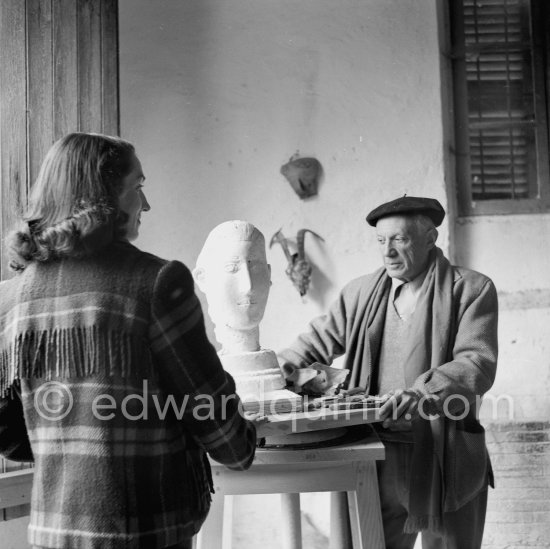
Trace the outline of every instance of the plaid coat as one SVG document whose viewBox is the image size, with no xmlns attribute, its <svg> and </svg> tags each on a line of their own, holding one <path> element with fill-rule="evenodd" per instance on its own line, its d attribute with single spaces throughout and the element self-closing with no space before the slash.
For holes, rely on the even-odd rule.
<svg viewBox="0 0 550 549">
<path fill-rule="evenodd" d="M 246 469 L 252 462 L 256 442 L 255 427 L 241 417 L 233 379 L 222 368 L 215 351 L 207 340 L 200 306 L 188 268 L 176 261 L 168 262 L 142 252 L 128 243 L 116 243 L 94 257 L 32 264 L 20 275 L 0 285 L 0 453 L 12 460 L 34 460 L 35 471 L 28 541 L 34 546 L 72 549 L 159 548 L 176 544 L 197 533 L 209 510 L 211 484 L 210 469 L 205 453 L 231 468 Z"/>
</svg>

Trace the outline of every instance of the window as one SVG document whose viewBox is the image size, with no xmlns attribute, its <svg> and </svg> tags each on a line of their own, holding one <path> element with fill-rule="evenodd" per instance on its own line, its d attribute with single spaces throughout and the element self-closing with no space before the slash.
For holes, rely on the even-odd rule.
<svg viewBox="0 0 550 549">
<path fill-rule="evenodd" d="M 549 2 L 545 0 L 449 0 L 451 33 L 455 118 L 455 138 L 459 215 L 495 214 L 550 211 L 550 193 L 547 104 L 547 45 Z"/>
</svg>

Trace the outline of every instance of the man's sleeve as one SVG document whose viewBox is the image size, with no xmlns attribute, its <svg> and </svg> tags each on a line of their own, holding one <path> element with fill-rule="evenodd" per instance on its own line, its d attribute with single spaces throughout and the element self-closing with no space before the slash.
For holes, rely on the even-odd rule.
<svg viewBox="0 0 550 549">
<path fill-rule="evenodd" d="M 23 409 L 18 384 L 12 387 L 11 395 L 0 398 L 0 456 L 6 459 L 19 462 L 32 462 L 34 459 L 29 440 L 23 413 Z"/>
<path fill-rule="evenodd" d="M 285 365 L 301 368 L 309 366 L 315 362 L 319 362 L 326 365 L 330 365 L 334 359 L 346 352 L 346 328 L 347 324 L 346 307 L 343 293 L 342 292 L 325 315 L 320 316 L 311 321 L 307 330 L 294 341 L 291 346 L 278 353 L 280 365 L 285 371 Z"/>
<path fill-rule="evenodd" d="M 195 294 L 193 280 L 189 271 L 181 262 L 174 261 L 165 265 L 157 276 L 152 306 L 153 321 L 150 330 L 151 346 L 155 363 L 159 371 L 164 391 L 180 402 L 187 398 L 187 404 L 183 417 L 186 427 L 200 446 L 204 448 L 213 459 L 231 468 L 246 469 L 252 464 L 256 443 L 256 427 L 240 415 L 240 401 L 235 392 L 235 385 L 231 376 L 224 371 L 216 352 L 206 335 L 200 302 Z"/>
<path fill-rule="evenodd" d="M 462 409 L 466 403 L 472 404 L 490 389 L 494 381 L 496 372 L 498 349 L 497 329 L 498 325 L 498 303 L 496 290 L 491 280 L 486 280 L 481 289 L 466 306 L 458 323 L 458 328 L 453 349 L 453 360 L 423 374 L 417 379 L 413 387 L 426 397 L 438 412 L 446 401 L 450 412 Z"/>
</svg>

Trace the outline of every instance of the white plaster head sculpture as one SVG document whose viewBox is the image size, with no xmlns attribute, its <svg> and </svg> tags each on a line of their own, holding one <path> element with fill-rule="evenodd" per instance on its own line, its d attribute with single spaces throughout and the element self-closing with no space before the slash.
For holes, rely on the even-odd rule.
<svg viewBox="0 0 550 549">
<path fill-rule="evenodd" d="M 222 346 L 221 354 L 232 354 L 259 351 L 259 324 L 264 314 L 271 283 L 271 270 L 266 258 L 265 241 L 263 234 L 249 222 L 235 220 L 222 223 L 213 229 L 208 236 L 199 255 L 193 274 L 195 281 L 202 292 L 206 294 L 209 315 L 214 323 L 216 338 Z"/>
</svg>

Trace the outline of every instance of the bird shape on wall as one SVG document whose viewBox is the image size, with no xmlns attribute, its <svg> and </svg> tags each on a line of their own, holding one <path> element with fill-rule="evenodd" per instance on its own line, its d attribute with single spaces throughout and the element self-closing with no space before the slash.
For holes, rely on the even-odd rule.
<svg viewBox="0 0 550 549">
<path fill-rule="evenodd" d="M 281 167 L 280 171 L 285 177 L 291 185 L 294 190 L 301 199 L 307 198 L 316 195 L 319 181 L 322 173 L 322 166 L 318 160 L 310 157 L 306 158 L 299 158 L 298 152 L 290 158 L 288 162 Z"/>
<path fill-rule="evenodd" d="M 288 263 L 287 268 L 285 272 L 299 292 L 302 297 L 307 293 L 310 283 L 312 271 L 312 267 L 305 257 L 305 235 L 308 231 L 317 238 L 324 242 L 324 239 L 314 232 L 308 229 L 302 229 L 298 231 L 296 240 L 297 252 L 291 253 L 289 247 L 289 242 L 284 236 L 280 228 L 272 237 L 270 243 L 270 248 L 277 242 L 281 245 Z"/>
</svg>

